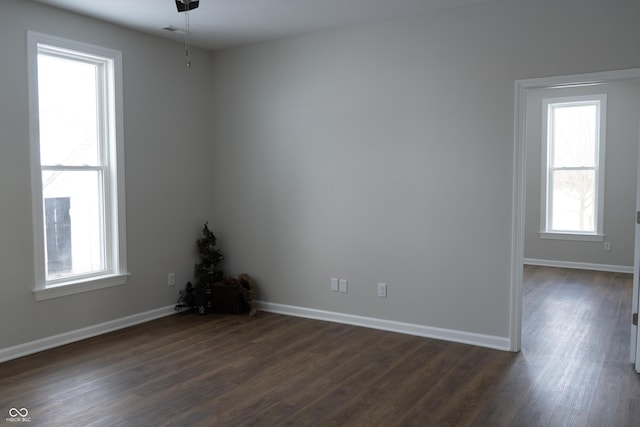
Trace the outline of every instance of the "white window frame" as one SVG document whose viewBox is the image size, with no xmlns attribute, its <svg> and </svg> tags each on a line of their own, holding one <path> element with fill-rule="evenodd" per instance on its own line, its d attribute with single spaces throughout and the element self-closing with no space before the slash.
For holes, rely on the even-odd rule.
<svg viewBox="0 0 640 427">
<path fill-rule="evenodd" d="M 604 238 L 604 201 L 605 167 L 607 94 L 596 94 L 580 96 L 561 97 L 542 99 L 542 130 L 543 140 L 542 146 L 541 201 L 540 230 L 539 234 L 542 239 L 550 239 L 586 241 L 602 242 Z M 596 164 L 594 168 L 596 175 L 594 201 L 597 205 L 594 210 L 595 216 L 594 220 L 595 232 L 568 231 L 558 232 L 550 229 L 553 196 L 551 190 L 552 157 L 551 142 L 551 130 L 550 125 L 551 109 L 555 106 L 572 106 L 574 105 L 595 105 L 598 119 L 596 123 Z"/>
<path fill-rule="evenodd" d="M 34 242 L 35 285 L 33 290 L 36 300 L 44 300 L 114 286 L 126 284 L 128 275 L 127 270 L 124 177 L 122 55 L 122 53 L 115 50 L 35 32 L 27 31 L 27 40 L 30 129 L 30 141 Z M 45 235 L 42 181 L 42 171 L 47 169 L 41 165 L 40 158 L 38 84 L 37 56 L 40 51 L 50 53 L 54 52 L 64 57 L 101 64 L 103 71 L 103 115 L 104 125 L 101 129 L 104 147 L 104 174 L 103 197 L 104 209 L 106 270 L 98 273 L 74 276 L 69 278 L 46 281 Z"/>
</svg>

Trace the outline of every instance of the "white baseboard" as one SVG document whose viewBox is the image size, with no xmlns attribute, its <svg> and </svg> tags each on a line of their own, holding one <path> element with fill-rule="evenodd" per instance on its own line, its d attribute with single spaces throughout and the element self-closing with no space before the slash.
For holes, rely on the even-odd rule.
<svg viewBox="0 0 640 427">
<path fill-rule="evenodd" d="M 7 361 L 48 349 L 99 335 L 145 322 L 170 315 L 175 314 L 175 305 L 164 307 L 110 321 L 76 330 L 29 342 L 6 348 L 0 349 L 0 362 Z"/>
<path fill-rule="evenodd" d="M 529 265 L 575 269 L 589 270 L 622 273 L 628 273 L 633 274 L 634 270 L 634 266 L 629 266 L 611 265 L 590 263 L 576 262 L 563 261 L 540 259 L 524 258 L 522 264 Z"/>
<path fill-rule="evenodd" d="M 320 310 L 259 301 L 255 301 L 260 309 L 264 311 L 293 316 L 327 321 L 377 329 L 436 339 L 473 345 L 506 351 L 510 348 L 508 338 L 426 326 L 421 325 Z M 170 315 L 175 314 L 175 306 L 172 305 L 102 323 L 6 348 L 0 349 L 0 363 L 59 346 L 89 338 Z"/>
<path fill-rule="evenodd" d="M 510 344 L 508 338 L 433 327 L 416 324 L 407 323 L 327 311 L 260 301 L 256 301 L 259 308 L 263 311 L 293 316 L 346 324 L 419 336 L 453 342 L 468 344 L 506 351 L 510 350 Z"/>
</svg>

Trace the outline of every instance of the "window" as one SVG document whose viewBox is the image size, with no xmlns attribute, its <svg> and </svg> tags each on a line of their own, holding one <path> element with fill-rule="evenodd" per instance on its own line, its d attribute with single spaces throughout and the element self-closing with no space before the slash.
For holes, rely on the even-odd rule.
<svg viewBox="0 0 640 427">
<path fill-rule="evenodd" d="M 36 299 L 45 299 L 126 283 L 126 270 L 123 172 L 121 52 L 37 33 L 28 32 L 32 169 L 34 218 L 35 286 Z"/>
<path fill-rule="evenodd" d="M 604 166 L 605 140 L 606 94 L 582 97 L 555 98 L 543 100 L 543 153 L 541 231 L 541 237 L 561 239 L 603 241 Z"/>
</svg>

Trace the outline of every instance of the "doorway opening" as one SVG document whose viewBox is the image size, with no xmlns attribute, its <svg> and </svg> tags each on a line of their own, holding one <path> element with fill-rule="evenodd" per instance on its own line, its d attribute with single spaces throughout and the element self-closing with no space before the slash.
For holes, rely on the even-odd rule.
<svg viewBox="0 0 640 427">
<path fill-rule="evenodd" d="M 513 197 L 514 209 L 513 209 L 511 290 L 510 349 L 514 351 L 520 351 L 522 342 L 522 307 L 524 273 L 523 269 L 525 264 L 538 264 L 554 266 L 553 261 L 544 259 L 549 250 L 544 244 L 540 245 L 537 254 L 533 258 L 529 249 L 525 258 L 525 247 L 527 236 L 531 234 L 531 221 L 527 222 L 527 214 L 532 208 L 527 203 L 527 198 L 531 199 L 530 188 L 537 187 L 539 192 L 541 185 L 539 178 L 531 179 L 528 175 L 529 159 L 527 140 L 531 137 L 527 133 L 535 126 L 529 120 L 528 116 L 532 107 L 530 103 L 532 94 L 541 93 L 545 91 L 564 94 L 575 89 L 596 87 L 618 82 L 640 81 L 640 69 L 596 73 L 523 80 L 517 81 L 515 85 L 514 182 Z M 587 263 L 574 260 L 556 263 L 555 267 L 581 268 L 601 264 L 593 261 Z M 637 291 L 637 260 L 634 254 L 633 265 L 635 265 L 633 307 L 637 311 L 638 298 Z M 533 232 L 537 234 L 541 231 L 537 223 Z M 632 332 L 632 342 L 637 333 L 636 328 Z M 637 183 L 637 176 L 634 175 L 636 188 L 640 187 Z M 542 125 L 537 128 L 538 133 L 542 133 Z M 537 162 L 541 161 L 542 156 L 537 154 Z M 640 141 L 635 140 L 636 150 Z M 637 200 L 632 200 L 634 207 Z M 636 345 L 634 340 L 632 348 Z"/>
</svg>

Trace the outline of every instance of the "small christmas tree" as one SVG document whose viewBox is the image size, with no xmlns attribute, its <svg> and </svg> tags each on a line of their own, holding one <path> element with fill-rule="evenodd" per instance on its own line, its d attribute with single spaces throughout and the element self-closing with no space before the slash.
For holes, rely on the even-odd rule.
<svg viewBox="0 0 640 427">
<path fill-rule="evenodd" d="M 201 261 L 195 265 L 195 269 L 196 287 L 201 288 L 208 288 L 223 279 L 224 275 L 220 263 L 224 258 L 220 251 L 216 247 L 217 238 L 208 227 L 208 223 L 206 221 L 203 230 L 203 237 L 197 240 L 197 246 Z"/>
<path fill-rule="evenodd" d="M 203 237 L 197 240 L 197 246 L 200 257 L 200 263 L 195 264 L 195 286 L 192 290 L 190 282 L 182 293 L 176 310 L 180 311 L 185 307 L 196 309 L 199 314 L 205 314 L 213 312 L 228 313 L 237 313 L 248 312 L 252 317 L 259 311 L 254 301 L 257 294 L 255 282 L 248 274 L 242 274 L 235 278 L 224 279 L 223 271 L 220 265 L 224 257 L 216 246 L 217 238 L 208 227 L 206 221 L 203 228 Z"/>
</svg>

